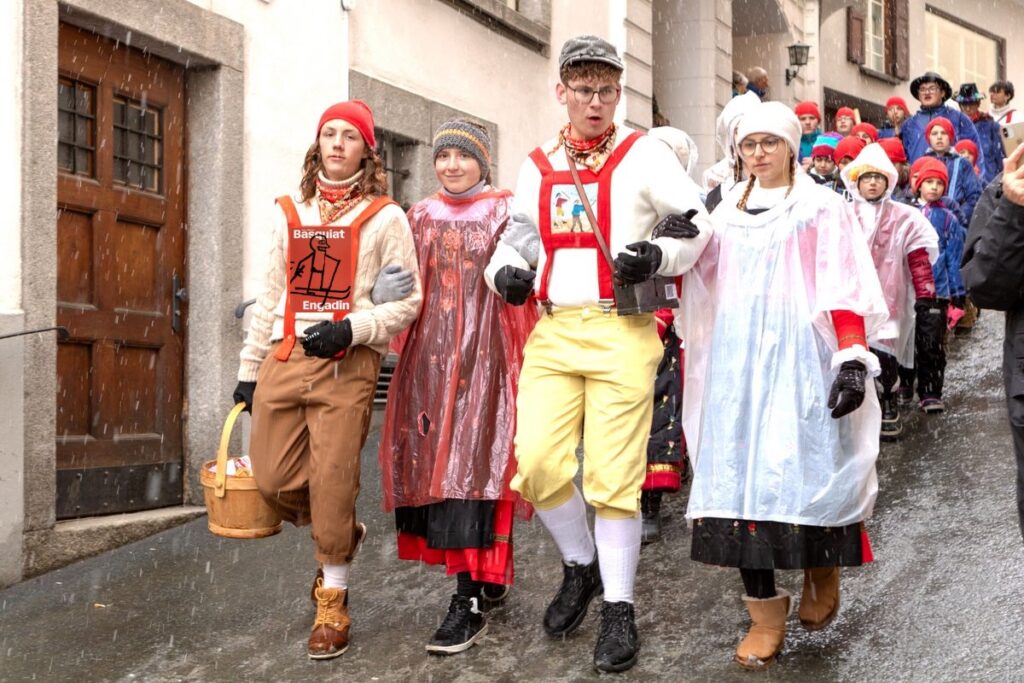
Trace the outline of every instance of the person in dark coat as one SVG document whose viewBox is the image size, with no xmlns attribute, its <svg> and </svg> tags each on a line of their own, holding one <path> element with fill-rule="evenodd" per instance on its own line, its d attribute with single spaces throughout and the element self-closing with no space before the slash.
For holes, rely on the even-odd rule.
<svg viewBox="0 0 1024 683">
<path fill-rule="evenodd" d="M 937 117 L 944 117 L 952 123 L 956 140 L 970 139 L 979 146 L 980 157 L 977 161 L 978 167 L 984 167 L 985 150 L 981 148 L 980 140 L 973 122 L 963 113 L 945 105 L 945 101 L 951 98 L 953 94 L 950 84 L 935 72 L 927 72 L 912 81 L 910 87 L 911 93 L 921 104 L 919 110 L 902 125 L 901 136 L 911 165 L 928 151 L 928 141 L 924 133 L 931 120 Z"/>
<path fill-rule="evenodd" d="M 982 179 L 987 185 L 1002 169 L 1002 161 L 1005 156 L 1003 149 L 999 123 L 990 115 L 980 110 L 980 102 L 985 97 L 978 89 L 976 83 L 965 83 L 960 86 L 959 93 L 953 98 L 960 106 L 962 112 L 971 119 L 979 136 L 981 152 L 973 163 L 980 169 Z M 984 165 L 979 161 L 984 157 Z"/>
<path fill-rule="evenodd" d="M 1009 417 L 1017 463 L 1017 498 L 1019 521 L 1024 536 L 1024 162 L 1024 145 L 1020 145 L 1004 163 L 1004 173 L 996 177 L 987 187 L 978 205 L 970 226 L 961 269 L 963 279 L 972 297 L 979 307 L 1007 311 L 1003 366 Z"/>
</svg>

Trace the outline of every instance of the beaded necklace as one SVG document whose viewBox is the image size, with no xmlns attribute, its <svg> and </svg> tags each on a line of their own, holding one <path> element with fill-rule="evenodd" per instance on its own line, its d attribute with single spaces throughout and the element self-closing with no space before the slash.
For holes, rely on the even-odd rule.
<svg viewBox="0 0 1024 683">
<path fill-rule="evenodd" d="M 322 224 L 327 225 L 333 222 L 352 208 L 364 198 L 358 180 L 362 173 L 361 169 L 356 175 L 346 180 L 337 182 L 328 180 L 321 175 L 316 179 L 317 199 Z"/>
<path fill-rule="evenodd" d="M 614 146 L 617 132 L 617 127 L 614 123 L 603 133 L 599 136 L 590 140 L 578 140 L 570 137 L 570 123 L 568 123 L 560 130 L 556 144 L 549 154 L 553 154 L 560 147 L 564 145 L 568 151 L 570 156 L 576 163 L 581 164 L 593 172 L 597 173 L 607 160 Z"/>
</svg>

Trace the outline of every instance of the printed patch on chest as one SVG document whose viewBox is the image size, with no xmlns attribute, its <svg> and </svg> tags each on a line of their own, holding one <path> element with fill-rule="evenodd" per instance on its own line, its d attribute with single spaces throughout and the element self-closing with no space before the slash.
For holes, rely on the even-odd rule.
<svg viewBox="0 0 1024 683">
<path fill-rule="evenodd" d="M 289 234 L 289 282 L 288 293 L 294 312 L 348 312 L 351 307 L 350 299 L 355 268 L 351 231 L 346 228 L 333 229 L 326 226 L 291 228 Z"/>
<path fill-rule="evenodd" d="M 574 184 L 554 184 L 551 189 L 551 205 L 550 209 L 552 234 L 578 233 L 593 233 L 593 227 L 590 223 L 585 207 Z M 598 212 L 598 184 L 594 182 L 584 184 L 584 190 L 592 208 L 596 218 L 600 219 Z"/>
</svg>

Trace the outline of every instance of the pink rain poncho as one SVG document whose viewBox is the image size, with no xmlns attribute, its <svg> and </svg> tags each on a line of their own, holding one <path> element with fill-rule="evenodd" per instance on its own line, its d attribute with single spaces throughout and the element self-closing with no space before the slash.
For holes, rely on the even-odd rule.
<svg viewBox="0 0 1024 683">
<path fill-rule="evenodd" d="M 382 474 L 385 510 L 434 503 L 447 499 L 476 500 L 514 500 L 506 484 L 514 473 L 515 396 L 525 342 L 538 316 L 534 306 L 510 307 L 486 287 L 483 274 L 509 216 L 511 192 L 491 190 L 462 201 L 437 194 L 414 205 L 408 215 L 416 245 L 424 298 L 419 318 L 397 344 L 401 354 L 390 387 L 379 452 Z"/>
<path fill-rule="evenodd" d="M 868 335 L 877 330 L 886 318 L 886 308 L 868 249 L 847 202 L 800 171 L 788 198 L 781 198 L 786 188 L 763 190 L 757 184 L 748 201 L 748 208 L 772 207 L 756 215 L 736 208 L 747 183 L 736 185 L 712 214 L 713 234 L 706 251 L 684 279 L 683 326 L 687 344 L 683 422 L 695 472 L 686 516 L 691 519 L 708 517 L 825 526 L 842 526 L 864 520 L 870 514 L 878 488 L 875 470 L 881 414 L 873 383 L 869 381 L 863 406 L 836 421 L 826 407 L 830 388 L 842 361 L 861 360 L 872 376 L 879 374 L 878 358 L 858 345 L 839 351 L 830 311 L 845 310 L 864 317 Z"/>
<path fill-rule="evenodd" d="M 869 246 L 889 312 L 889 320 L 873 335 L 869 336 L 870 346 L 892 354 L 903 367 L 914 367 L 915 293 L 907 258 L 912 251 L 925 248 L 932 264 L 938 256 L 938 235 L 919 209 L 892 200 L 891 195 L 896 186 L 898 174 L 883 148 L 877 144 L 870 144 L 841 172 L 841 177 L 853 200 L 852 207 Z M 888 178 L 888 186 L 883 199 L 876 202 L 867 202 L 859 192 L 856 180 L 861 174 L 870 170 L 883 173 Z"/>
</svg>

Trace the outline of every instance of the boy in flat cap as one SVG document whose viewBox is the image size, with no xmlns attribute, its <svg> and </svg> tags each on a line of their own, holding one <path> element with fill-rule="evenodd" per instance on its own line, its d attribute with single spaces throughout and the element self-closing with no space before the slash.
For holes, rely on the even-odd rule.
<svg viewBox="0 0 1024 683">
<path fill-rule="evenodd" d="M 612 283 L 635 285 L 659 276 L 677 276 L 692 267 L 710 237 L 710 226 L 696 187 L 667 146 L 612 120 L 621 95 L 622 63 L 612 45 L 597 36 L 581 36 L 568 40 L 561 51 L 556 97 L 566 108 L 569 120 L 556 137 L 534 150 L 520 168 L 511 223 L 484 273 L 489 285 L 511 305 L 540 304 L 545 311 L 527 341 L 517 400 L 516 473 L 511 486 L 533 505 L 562 554 L 564 578 L 542 621 L 548 634 L 559 639 L 579 627 L 594 596 L 605 594 L 593 662 L 600 671 L 624 671 L 636 664 L 639 648 L 633 605 L 633 589 L 641 542 L 640 494 L 645 477 L 646 447 L 652 417 L 654 376 L 663 351 L 652 312 L 620 316 Z M 582 230 L 571 230 L 558 218 L 555 203 L 560 195 L 583 203 Z M 583 494 L 572 482 L 579 466 L 576 453 L 582 431 L 584 438 Z M 596 509 L 594 536 L 588 525 L 585 500 Z"/>
</svg>

